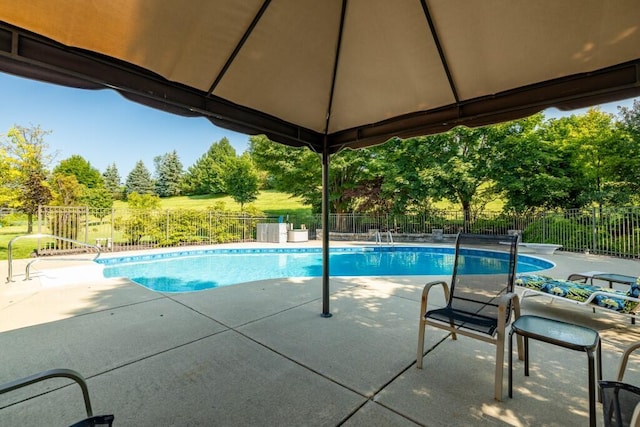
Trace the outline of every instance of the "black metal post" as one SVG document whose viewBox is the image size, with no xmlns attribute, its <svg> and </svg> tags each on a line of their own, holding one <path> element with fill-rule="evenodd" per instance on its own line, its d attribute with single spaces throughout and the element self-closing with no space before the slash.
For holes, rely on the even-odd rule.
<svg viewBox="0 0 640 427">
<path fill-rule="evenodd" d="M 330 302 L 329 263 L 329 172 L 330 156 L 326 143 L 323 148 L 322 157 L 322 228 L 323 232 L 322 237 L 322 294 L 323 306 L 321 316 L 327 318 L 332 316 L 329 308 Z"/>
</svg>

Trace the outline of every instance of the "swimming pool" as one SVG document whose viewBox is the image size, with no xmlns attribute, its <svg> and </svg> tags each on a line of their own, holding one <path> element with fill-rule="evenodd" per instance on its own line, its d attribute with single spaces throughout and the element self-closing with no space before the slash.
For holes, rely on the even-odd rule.
<svg viewBox="0 0 640 427">
<path fill-rule="evenodd" d="M 162 292 L 180 292 L 195 291 L 259 280 L 292 277 L 322 277 L 322 257 L 321 248 L 270 248 L 266 249 L 216 249 L 181 251 L 119 257 L 101 258 L 96 261 L 104 265 L 104 277 L 126 277 L 152 290 Z M 387 276 L 410 275 L 451 275 L 455 249 L 447 247 L 378 247 L 353 247 L 331 248 L 329 265 L 331 276 Z M 465 255 L 464 274 L 489 274 L 506 269 L 508 254 L 499 252 L 489 252 L 486 258 L 487 251 L 474 251 Z M 532 256 L 519 255 L 517 269 L 520 273 L 544 270 L 554 266 L 552 262 Z"/>
</svg>

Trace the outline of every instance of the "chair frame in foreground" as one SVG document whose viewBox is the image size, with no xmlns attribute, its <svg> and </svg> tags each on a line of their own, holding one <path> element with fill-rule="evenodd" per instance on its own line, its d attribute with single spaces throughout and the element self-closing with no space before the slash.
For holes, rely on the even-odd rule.
<svg viewBox="0 0 640 427">
<path fill-rule="evenodd" d="M 514 319 L 520 317 L 520 311 L 519 296 L 514 292 L 515 266 L 517 258 L 517 248 L 518 236 L 500 236 L 501 244 L 510 249 L 512 258 L 511 262 L 507 287 L 510 291 L 498 297 L 492 305 L 498 305 L 497 326 L 491 335 L 469 329 L 464 329 L 464 325 L 456 325 L 454 318 L 447 322 L 429 318 L 428 299 L 430 291 L 437 286 L 441 286 L 447 303 L 447 307 L 451 306 L 453 296 L 446 281 L 434 281 L 426 284 L 422 292 L 420 313 L 419 332 L 417 355 L 417 368 L 422 370 L 423 362 L 425 329 L 427 325 L 449 331 L 453 340 L 457 340 L 457 334 L 463 335 L 496 345 L 496 354 L 494 398 L 501 402 L 503 392 L 504 350 L 505 346 L 506 330 L 511 318 L 511 310 L 514 314 Z M 457 272 L 458 257 L 460 250 L 460 240 L 466 236 L 460 233 L 456 240 L 456 249 L 454 269 L 451 281 L 455 283 Z M 518 359 L 523 360 L 523 339 L 517 336 Z M 495 242 L 496 236 L 483 236 Z M 480 239 L 484 237 L 477 235 L 473 238 Z M 455 293 L 455 284 L 452 289 Z"/>
<path fill-rule="evenodd" d="M 114 419 L 113 415 L 98 415 L 94 416 L 91 404 L 88 387 L 86 381 L 82 375 L 75 371 L 70 369 L 63 369 L 59 368 L 40 372 L 30 376 L 22 378 L 0 385 L 0 395 L 50 379 L 55 378 L 66 378 L 74 381 L 81 389 L 86 412 L 86 418 L 72 425 L 71 427 L 84 427 L 100 425 L 106 425 L 111 426 Z"/>
</svg>

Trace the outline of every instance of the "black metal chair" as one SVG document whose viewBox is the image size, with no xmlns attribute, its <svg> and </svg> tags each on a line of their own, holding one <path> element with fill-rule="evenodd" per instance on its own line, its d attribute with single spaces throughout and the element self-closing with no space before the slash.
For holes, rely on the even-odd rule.
<svg viewBox="0 0 640 427">
<path fill-rule="evenodd" d="M 76 423 L 69 427 L 91 427 L 104 425 L 108 426 L 112 426 L 114 419 L 114 415 L 98 415 L 94 416 L 91 404 L 87 385 L 85 379 L 78 372 L 68 369 L 52 369 L 22 378 L 0 385 L 0 395 L 6 393 L 43 381 L 53 378 L 67 378 L 73 380 L 80 386 L 84 400 L 87 417 Z"/>
<path fill-rule="evenodd" d="M 520 316 L 519 298 L 514 291 L 514 284 L 517 259 L 518 236 L 458 234 L 456 241 L 453 272 L 450 288 L 444 280 L 427 283 L 422 292 L 417 359 L 417 368 L 421 370 L 424 356 L 424 341 L 425 329 L 427 325 L 450 331 L 453 339 L 457 339 L 457 333 L 496 345 L 496 359 L 494 396 L 497 401 L 502 399 L 503 368 L 504 362 L 504 346 L 507 326 L 511 319 L 511 312 L 514 312 L 516 318 Z M 446 303 L 446 307 L 429 310 L 428 303 L 429 292 L 436 284 L 443 287 Z M 523 359 L 522 339 L 518 337 L 518 358 Z"/>
<path fill-rule="evenodd" d="M 640 399 L 640 388 L 629 384 L 617 381 L 599 381 L 602 397 L 603 406 L 604 424 L 605 427 L 622 427 L 635 426 L 639 425 Z"/>
</svg>

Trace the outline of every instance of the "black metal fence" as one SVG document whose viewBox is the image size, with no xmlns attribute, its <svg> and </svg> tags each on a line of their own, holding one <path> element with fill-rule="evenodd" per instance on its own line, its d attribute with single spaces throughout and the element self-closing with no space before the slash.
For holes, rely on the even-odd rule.
<svg viewBox="0 0 640 427">
<path fill-rule="evenodd" d="M 328 225 L 331 240 L 374 240 L 377 235 L 387 236 L 395 242 L 429 242 L 452 236 L 461 231 L 485 234 L 508 234 L 514 230 L 520 230 L 523 242 L 559 244 L 564 251 L 584 252 L 640 259 L 640 207 L 617 207 L 552 211 L 534 214 L 523 214 L 483 211 L 465 216 L 462 211 L 434 211 L 419 215 L 393 215 L 331 214 Z M 48 206 L 39 208 L 38 231 L 97 245 L 107 250 L 131 250 L 158 247 L 257 241 L 257 223 L 287 223 L 291 229 L 307 229 L 309 239 L 319 239 L 322 231 L 321 215 L 250 216 L 245 214 L 216 211 L 180 209 L 172 210 L 139 210 L 126 208 L 101 210 L 84 207 L 65 207 Z M 61 243 L 42 242 L 41 252 L 69 249 L 58 247 Z"/>
</svg>

